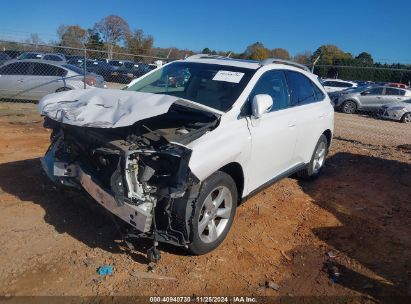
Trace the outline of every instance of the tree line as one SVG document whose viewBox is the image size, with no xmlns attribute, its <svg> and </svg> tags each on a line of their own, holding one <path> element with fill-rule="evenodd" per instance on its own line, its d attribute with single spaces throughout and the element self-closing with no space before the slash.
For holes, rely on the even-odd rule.
<svg viewBox="0 0 411 304">
<path fill-rule="evenodd" d="M 228 56 L 233 58 L 257 60 L 259 61 L 268 58 L 276 58 L 294 61 L 311 67 L 314 61 L 317 61 L 313 72 L 322 77 L 337 78 L 356 80 L 387 81 L 407 83 L 411 82 L 411 66 L 399 63 L 391 64 L 375 62 L 371 54 L 362 52 L 356 56 L 333 45 L 323 45 L 313 52 L 307 51 L 292 56 L 285 48 L 267 48 L 260 42 L 256 42 L 246 47 L 243 52 L 239 53 L 228 51 L 216 51 L 206 47 L 200 52 L 206 54 Z M 145 33 L 141 28 L 132 30 L 126 20 L 119 16 L 111 15 L 102 19 L 89 29 L 85 29 L 78 25 L 62 25 L 58 27 L 57 32 L 58 41 L 52 43 L 58 46 L 92 50 L 105 52 L 104 57 L 111 59 L 118 57 L 114 53 L 124 53 L 168 58 L 171 60 L 184 58 L 198 52 L 186 49 L 154 47 L 154 36 Z M 26 42 L 37 44 L 42 42 L 37 34 L 33 34 Z M 103 57 L 102 53 L 94 53 L 90 52 L 88 56 Z"/>
</svg>

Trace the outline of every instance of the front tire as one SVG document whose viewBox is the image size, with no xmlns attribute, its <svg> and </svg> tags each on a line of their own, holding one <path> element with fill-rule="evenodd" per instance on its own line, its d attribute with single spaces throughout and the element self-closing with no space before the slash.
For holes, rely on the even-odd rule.
<svg viewBox="0 0 411 304">
<path fill-rule="evenodd" d="M 401 122 L 406 123 L 411 123 L 411 112 L 407 113 L 406 113 L 402 116 L 401 121 Z"/>
<path fill-rule="evenodd" d="M 238 198 L 236 185 L 231 176 L 223 172 L 218 171 L 205 180 L 202 185 L 198 198 L 194 204 L 193 215 L 190 221 L 191 231 L 190 243 L 188 247 L 191 254 L 199 255 L 207 253 L 215 249 L 223 242 L 231 227 L 236 210 Z"/>
<path fill-rule="evenodd" d="M 342 112 L 346 114 L 354 114 L 357 110 L 357 104 L 353 101 L 349 100 L 344 102 L 341 108 Z"/>
<path fill-rule="evenodd" d="M 297 175 L 302 178 L 305 179 L 313 179 L 317 177 L 318 177 L 324 165 L 328 151 L 328 141 L 325 135 L 323 134 L 322 134 L 319 139 L 314 150 L 312 157 L 309 164 L 308 164 L 306 168 L 300 171 Z"/>
</svg>

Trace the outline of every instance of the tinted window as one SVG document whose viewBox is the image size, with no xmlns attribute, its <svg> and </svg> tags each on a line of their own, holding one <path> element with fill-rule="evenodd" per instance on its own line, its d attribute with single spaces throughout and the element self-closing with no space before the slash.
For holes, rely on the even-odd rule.
<svg viewBox="0 0 411 304">
<path fill-rule="evenodd" d="M 376 87 L 378 88 L 373 88 L 366 91 L 367 93 L 368 91 L 368 95 L 382 95 L 383 93 L 383 88 L 381 87 Z"/>
<path fill-rule="evenodd" d="M 17 62 L 19 63 L 14 63 L 3 66 L 0 70 L 0 74 L 7 75 L 27 75 L 31 65 L 29 62 Z"/>
<path fill-rule="evenodd" d="M 406 93 L 401 90 L 393 88 L 386 88 L 385 91 L 385 95 L 403 95 Z"/>
<path fill-rule="evenodd" d="M 7 60 L 11 58 L 7 55 L 8 54 L 3 53 L 0 53 L 0 60 Z"/>
<path fill-rule="evenodd" d="M 280 71 L 269 71 L 262 75 L 258 81 L 251 94 L 249 99 L 251 102 L 255 95 L 262 94 L 267 94 L 271 96 L 273 100 L 273 106 L 271 111 L 274 111 L 286 108 L 289 106 L 289 100 L 286 81 L 285 77 L 284 72 Z"/>
<path fill-rule="evenodd" d="M 326 96 L 325 95 L 313 82 L 312 85 L 315 93 L 315 97 L 316 101 L 320 101 L 324 100 Z"/>
<path fill-rule="evenodd" d="M 125 68 L 130 69 L 134 68 L 134 64 L 129 62 L 125 62 L 127 63 L 124 63 Z"/>
<path fill-rule="evenodd" d="M 33 53 L 24 53 L 18 58 L 21 59 L 41 59 L 41 54 Z"/>
<path fill-rule="evenodd" d="M 340 84 L 340 87 L 346 87 L 347 88 L 352 87 L 352 84 L 343 82 L 338 83 Z"/>
<path fill-rule="evenodd" d="M 47 60 L 56 61 L 62 61 L 62 58 L 60 56 L 54 55 L 45 55 L 43 59 Z"/>
<path fill-rule="evenodd" d="M 66 64 L 62 66 L 78 74 L 83 75 L 84 75 L 84 69 L 80 68 L 77 66 L 70 64 Z"/>
<path fill-rule="evenodd" d="M 287 82 L 289 91 L 291 96 L 291 105 L 304 104 L 310 103 L 316 101 L 316 97 L 312 83 L 307 77 L 300 73 L 291 71 L 286 71 Z"/>
<path fill-rule="evenodd" d="M 53 65 L 46 64 L 40 63 L 34 63 L 34 65 L 33 70 L 31 74 L 33 75 L 44 76 L 65 76 L 67 72 L 63 69 L 60 68 Z"/>
</svg>

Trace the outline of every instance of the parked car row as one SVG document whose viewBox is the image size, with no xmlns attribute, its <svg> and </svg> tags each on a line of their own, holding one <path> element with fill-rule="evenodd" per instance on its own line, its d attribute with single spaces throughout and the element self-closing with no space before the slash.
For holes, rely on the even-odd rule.
<svg viewBox="0 0 411 304">
<path fill-rule="evenodd" d="M 364 111 L 377 113 L 383 118 L 401 121 L 407 123 L 411 122 L 411 90 L 384 85 L 379 85 L 371 84 L 347 89 L 338 92 L 330 93 L 330 98 L 335 109 L 347 114 L 352 114 L 358 111 Z"/>
<path fill-rule="evenodd" d="M 137 78 L 158 67 L 154 64 L 148 64 L 140 62 L 135 62 L 127 60 L 104 60 L 88 59 L 84 63 L 84 57 L 76 55 L 66 55 L 59 53 L 33 52 L 21 52 L 17 51 L 13 52 L 8 51 L 0 52 L 0 65 L 12 59 L 22 60 L 26 59 L 39 60 L 44 60 L 62 64 L 71 64 L 83 69 L 85 64 L 87 72 L 94 73 L 102 76 L 105 81 L 111 81 L 123 83 L 128 83 L 133 79 Z"/>
<path fill-rule="evenodd" d="M 87 73 L 84 77 L 84 71 L 76 66 L 65 63 L 61 63 L 40 59 L 22 59 L 20 60 L 11 60 L 0 66 L 0 99 L 34 100 L 38 100 L 44 96 L 51 93 L 76 89 L 96 87 L 103 88 L 105 85 L 103 77 L 94 73 Z"/>
</svg>

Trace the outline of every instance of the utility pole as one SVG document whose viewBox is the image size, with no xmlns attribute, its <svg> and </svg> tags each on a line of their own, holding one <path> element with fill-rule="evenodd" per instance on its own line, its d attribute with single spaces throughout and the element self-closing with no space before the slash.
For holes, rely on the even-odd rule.
<svg viewBox="0 0 411 304">
<path fill-rule="evenodd" d="M 320 58 L 321 55 L 319 55 L 314 61 L 312 65 L 312 69 L 311 70 L 312 74 L 314 72 L 314 68 L 316 64 Z"/>
</svg>

